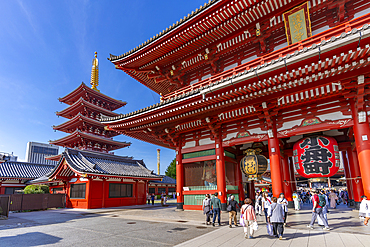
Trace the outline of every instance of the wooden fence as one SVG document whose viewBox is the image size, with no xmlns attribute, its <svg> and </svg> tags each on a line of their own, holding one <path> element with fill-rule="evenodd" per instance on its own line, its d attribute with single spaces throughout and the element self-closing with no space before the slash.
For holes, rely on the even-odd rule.
<svg viewBox="0 0 370 247">
<path fill-rule="evenodd" d="M 61 208 L 65 207 L 65 195 L 63 194 L 12 194 L 14 195 L 10 195 L 10 204 L 9 211 L 13 211 L 34 210 L 40 210 L 50 208 Z"/>
</svg>

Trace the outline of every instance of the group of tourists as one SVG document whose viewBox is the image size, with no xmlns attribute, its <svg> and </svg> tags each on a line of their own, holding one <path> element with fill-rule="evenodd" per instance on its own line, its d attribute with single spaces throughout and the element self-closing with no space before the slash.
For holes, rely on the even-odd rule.
<svg viewBox="0 0 370 247">
<path fill-rule="evenodd" d="M 238 212 L 240 212 L 239 222 L 244 228 L 244 234 L 245 238 L 253 238 L 254 231 L 258 229 L 257 216 L 265 216 L 266 225 L 268 234 L 281 240 L 283 239 L 284 229 L 287 223 L 288 211 L 288 202 L 283 193 L 280 194 L 279 197 L 271 197 L 268 192 L 256 192 L 255 203 L 249 198 L 244 199 L 244 203 L 241 207 L 232 194 L 228 199 L 227 210 L 229 214 L 229 227 L 232 228 L 232 225 L 238 226 Z M 312 216 L 310 224 L 307 227 L 313 230 L 316 219 L 318 219 L 318 225 L 323 227 L 324 230 L 330 230 L 328 223 L 327 216 L 329 205 L 328 195 L 323 191 L 313 189 L 309 193 L 310 199 L 312 202 Z M 203 212 L 206 216 L 206 224 L 215 226 L 216 222 L 220 227 L 221 223 L 221 201 L 217 198 L 218 194 L 217 191 L 211 199 L 211 195 L 207 194 L 202 206 Z M 293 192 L 293 201 L 299 204 L 301 203 L 299 199 L 302 196 L 297 192 Z M 300 205 L 295 205 L 295 210 L 300 210 Z M 370 200 L 366 207 L 370 208 Z"/>
<path fill-rule="evenodd" d="M 342 203 L 344 204 L 348 204 L 348 191 L 345 189 L 336 190 L 332 189 L 326 189 L 328 190 L 323 190 L 322 193 L 327 196 L 328 200 L 328 205 L 330 205 L 330 208 L 335 208 Z M 312 204 L 312 198 L 313 194 L 312 194 L 311 190 L 307 189 L 306 190 L 294 191 L 293 195 L 293 199 L 295 210 L 299 210 L 301 209 L 303 204 Z"/>
<path fill-rule="evenodd" d="M 156 199 L 156 195 L 153 193 L 151 194 L 147 194 L 146 200 L 147 198 L 147 204 L 150 205 L 150 204 L 154 205 L 154 200 Z M 163 191 L 161 194 L 161 204 L 162 206 L 166 206 L 168 198 L 166 194 Z"/>
</svg>

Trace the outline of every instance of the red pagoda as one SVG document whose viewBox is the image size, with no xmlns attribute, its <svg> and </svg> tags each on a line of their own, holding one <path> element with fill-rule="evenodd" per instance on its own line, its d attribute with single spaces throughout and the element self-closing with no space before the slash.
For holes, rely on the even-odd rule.
<svg viewBox="0 0 370 247">
<path fill-rule="evenodd" d="M 37 184 L 50 184 L 50 193 L 62 193 L 66 195 L 66 208 L 98 208 L 145 204 L 150 181 L 160 182 L 163 178 L 155 174 L 147 168 L 143 160 L 136 160 L 132 157 L 114 155 L 110 151 L 129 146 L 130 143 L 114 141 L 113 139 L 118 133 L 106 128 L 99 120 L 102 116 L 109 117 L 116 117 L 120 115 L 113 111 L 127 104 L 109 97 L 99 92 L 98 87 L 98 60 L 96 53 L 92 65 L 91 82 L 92 88 L 88 87 L 83 83 L 73 92 L 58 100 L 70 106 L 56 114 L 65 117 L 68 121 L 52 128 L 64 132 L 70 135 L 49 143 L 65 147 L 65 150 L 60 154 L 46 158 L 59 162 L 49 173 L 31 182 Z"/>
<path fill-rule="evenodd" d="M 69 120 L 57 126 L 53 126 L 53 129 L 68 133 L 69 135 L 58 140 L 50 141 L 50 144 L 52 144 L 75 149 L 101 152 L 105 153 L 109 153 L 110 151 L 126 147 L 131 143 L 114 141 L 113 137 L 120 134 L 111 130 L 105 129 L 103 124 L 98 120 L 102 116 L 114 117 L 119 116 L 119 114 L 112 112 L 127 104 L 125 102 L 111 98 L 101 93 L 97 88 L 99 82 L 98 73 L 98 61 L 96 52 L 95 54 L 95 58 L 93 59 L 93 63 L 91 77 L 91 82 L 92 88 L 90 88 L 82 82 L 80 86 L 70 93 L 62 98 L 58 100 L 69 105 L 66 109 L 56 113 L 59 116 L 65 117 Z"/>
<path fill-rule="evenodd" d="M 242 201 L 246 191 L 252 199 L 254 195 L 254 180 L 244 181 L 239 165 L 245 150 L 259 148 L 269 160 L 272 188 L 275 197 L 284 192 L 287 199 L 292 203 L 292 191 L 296 190 L 295 170 L 316 164 L 317 169 L 312 169 L 304 176 L 329 177 L 321 169 L 338 170 L 340 154 L 342 158 L 350 199 L 359 205 L 362 193 L 370 197 L 370 140 L 369 113 L 370 75 L 369 71 L 370 57 L 370 2 L 366 0 L 265 0 L 211 0 L 205 4 L 137 47 L 121 55 L 111 55 L 109 59 L 115 66 L 139 82 L 161 95 L 161 102 L 129 114 L 112 117 L 104 117 L 102 121 L 110 129 L 140 140 L 176 150 L 177 196 L 179 209 L 201 209 L 204 194 L 218 192 L 224 210 L 228 193 Z M 329 144 L 321 141 L 314 145 L 307 140 L 314 138 L 327 139 L 333 137 Z M 295 151 L 293 145 L 301 140 L 308 144 Z M 327 157 L 320 156 L 324 149 Z"/>
</svg>

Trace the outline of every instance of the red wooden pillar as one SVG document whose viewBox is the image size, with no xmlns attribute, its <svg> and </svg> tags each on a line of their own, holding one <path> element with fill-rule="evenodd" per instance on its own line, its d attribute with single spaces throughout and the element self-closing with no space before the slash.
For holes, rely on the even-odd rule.
<svg viewBox="0 0 370 247">
<path fill-rule="evenodd" d="M 278 198 L 279 194 L 283 192 L 282 180 L 282 176 L 280 166 L 281 155 L 280 154 L 279 140 L 277 137 L 277 132 L 276 127 L 274 122 L 272 129 L 269 131 L 268 146 L 269 150 L 270 168 L 271 173 L 272 187 L 273 195 Z"/>
<path fill-rule="evenodd" d="M 289 163 L 288 161 L 289 165 L 290 180 L 291 179 L 290 181 L 292 181 L 290 185 L 291 185 L 291 188 L 292 192 L 297 191 L 297 184 L 295 175 L 295 171 L 294 166 L 293 157 L 288 157 Z"/>
<path fill-rule="evenodd" d="M 248 193 L 248 197 L 254 201 L 255 201 L 255 182 L 252 180 L 247 182 Z"/>
<path fill-rule="evenodd" d="M 347 154 L 351 178 L 352 184 L 353 198 L 355 202 L 356 207 L 359 208 L 359 204 L 361 203 L 361 196 L 364 195 L 364 188 L 363 186 L 364 176 L 360 176 L 364 173 L 361 173 L 359 165 L 358 158 L 356 150 L 352 150 L 352 148 L 348 148 L 347 150 Z M 370 158 L 369 156 L 368 159 Z"/>
<path fill-rule="evenodd" d="M 86 195 L 87 205 L 87 209 L 90 209 L 91 207 L 91 192 L 92 182 L 92 178 L 88 178 L 88 180 L 86 186 Z"/>
<path fill-rule="evenodd" d="M 235 167 L 236 173 L 237 184 L 239 192 L 239 202 L 243 202 L 245 198 L 245 196 L 243 184 L 243 175 L 240 168 L 240 162 L 243 156 L 239 155 L 237 159 L 237 163 Z"/>
<path fill-rule="evenodd" d="M 359 112 L 355 104 L 355 102 L 351 102 L 351 108 L 353 119 L 354 124 L 353 129 L 358 157 L 358 161 L 360 169 L 362 180 L 363 185 L 364 193 L 370 199 L 370 129 L 367 115 L 366 110 Z M 359 117 L 360 113 L 362 115 L 361 120 Z"/>
<path fill-rule="evenodd" d="M 106 196 L 105 189 L 106 191 L 105 186 L 106 179 L 105 178 L 101 179 L 103 180 L 102 183 L 102 208 L 106 207 L 105 206 L 105 198 Z"/>
<path fill-rule="evenodd" d="M 283 184 L 283 192 L 289 204 L 289 206 L 293 206 L 292 190 L 291 185 L 291 181 L 289 169 L 289 162 L 288 157 L 285 153 L 284 157 L 282 157 L 281 162 L 281 169 L 283 181 L 282 186 Z"/>
<path fill-rule="evenodd" d="M 182 146 L 181 137 L 180 135 L 178 143 L 178 147 L 176 149 L 176 183 L 177 203 L 177 209 L 179 210 L 183 210 L 184 200 L 183 194 L 184 180 L 184 169 L 182 161 L 182 154 L 181 150 Z"/>
<path fill-rule="evenodd" d="M 226 198 L 226 186 L 225 171 L 224 150 L 222 143 L 221 130 L 218 135 L 215 139 L 216 163 L 217 184 L 217 190 L 219 194 L 219 196 L 218 196 L 221 201 L 221 210 L 224 211 L 226 210 L 227 199 Z"/>
<path fill-rule="evenodd" d="M 135 180 L 135 205 L 138 205 L 138 180 Z"/>
<path fill-rule="evenodd" d="M 343 162 L 345 176 L 346 178 L 346 182 L 348 193 L 349 201 L 354 200 L 353 191 L 353 184 L 354 180 L 350 179 L 352 178 L 351 173 L 349 162 L 349 159 L 347 159 L 347 156 L 345 151 L 342 151 L 341 154 Z M 329 177 L 328 179 L 330 179 Z"/>
</svg>

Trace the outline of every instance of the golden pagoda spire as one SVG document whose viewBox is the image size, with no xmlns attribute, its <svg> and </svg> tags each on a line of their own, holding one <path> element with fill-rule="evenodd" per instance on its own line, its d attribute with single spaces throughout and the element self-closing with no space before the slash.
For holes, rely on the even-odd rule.
<svg viewBox="0 0 370 247">
<path fill-rule="evenodd" d="M 97 89 L 97 88 L 99 84 L 99 66 L 97 56 L 97 52 L 95 52 L 95 56 L 93 60 L 92 61 L 91 79 L 90 83 L 92 86 L 91 88 L 99 92 L 101 91 Z"/>
</svg>

